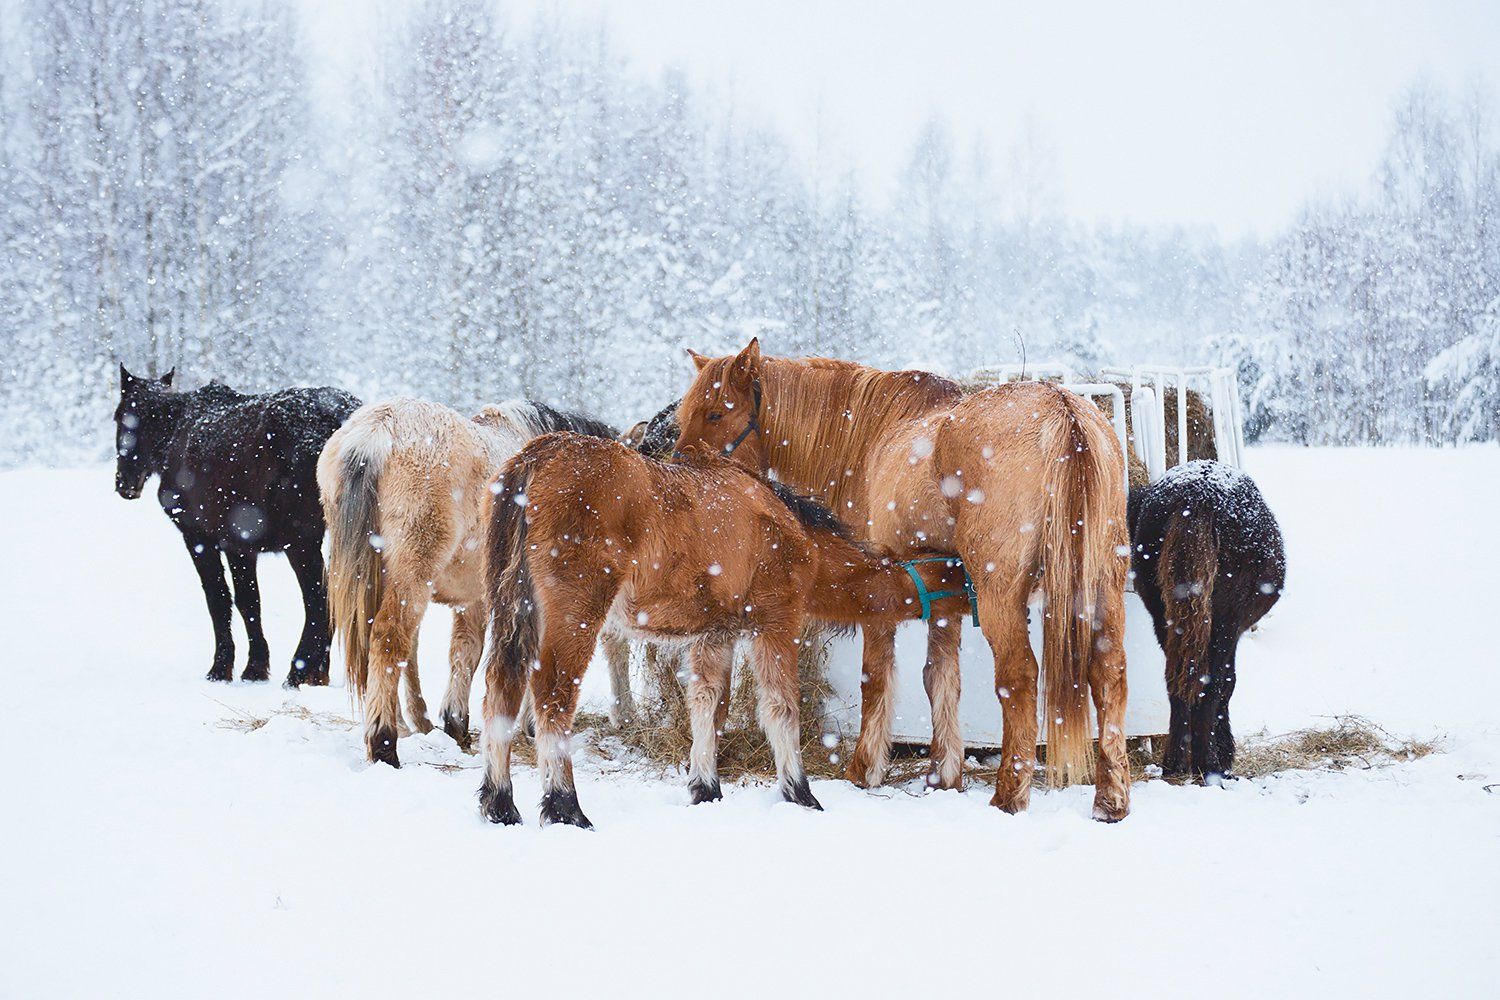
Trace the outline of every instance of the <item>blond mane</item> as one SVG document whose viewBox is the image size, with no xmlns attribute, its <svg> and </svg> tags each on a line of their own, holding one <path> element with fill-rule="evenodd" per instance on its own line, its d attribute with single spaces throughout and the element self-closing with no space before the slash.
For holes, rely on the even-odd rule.
<svg viewBox="0 0 1500 1000">
<path fill-rule="evenodd" d="M 769 465 L 783 481 L 799 484 L 847 520 L 851 510 L 864 511 L 865 463 L 874 443 L 888 436 L 895 424 L 952 406 L 962 395 L 957 382 L 923 371 L 884 371 L 847 361 L 824 358 L 785 359 L 764 358 L 762 372 L 764 442 Z"/>
</svg>

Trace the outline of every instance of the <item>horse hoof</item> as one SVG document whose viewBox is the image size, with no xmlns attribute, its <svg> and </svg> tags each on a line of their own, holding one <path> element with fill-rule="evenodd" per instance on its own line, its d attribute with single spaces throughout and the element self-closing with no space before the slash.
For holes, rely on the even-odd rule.
<svg viewBox="0 0 1500 1000">
<path fill-rule="evenodd" d="M 1095 821 L 1112 824 L 1122 821 L 1129 814 L 1129 807 L 1128 798 L 1120 799 L 1112 797 L 1108 799 L 1096 798 L 1092 811 L 1092 817 Z"/>
<path fill-rule="evenodd" d="M 491 784 L 487 777 L 481 787 L 479 794 L 482 815 L 490 822 L 499 825 L 514 826 L 522 824 L 522 818 L 514 803 L 512 791 L 508 788 L 502 789 Z"/>
<path fill-rule="evenodd" d="M 241 681 L 249 683 L 261 683 L 269 680 L 269 672 L 268 668 L 264 666 L 256 667 L 247 667 L 241 676 Z"/>
<path fill-rule="evenodd" d="M 215 667 L 208 672 L 206 679 L 213 682 L 226 683 L 233 682 L 232 670 Z"/>
<path fill-rule="evenodd" d="M 823 811 L 823 807 L 812 794 L 807 780 L 804 776 L 789 786 L 783 786 L 784 798 L 788 801 L 815 811 Z"/>
<path fill-rule="evenodd" d="M 1029 786 L 1024 786 L 1017 791 L 1004 795 L 998 788 L 992 797 L 990 805 L 1012 815 L 1025 812 L 1029 804 Z"/>
<path fill-rule="evenodd" d="M 845 779 L 858 787 L 867 789 L 877 787 L 882 783 L 879 775 L 875 773 L 873 768 L 855 759 L 846 768 L 844 774 Z"/>
<path fill-rule="evenodd" d="M 394 768 L 399 768 L 400 764 L 397 749 L 397 735 L 393 729 L 381 729 L 373 733 L 367 740 L 367 745 L 370 759 L 374 763 L 382 763 L 387 764 Z"/>
<path fill-rule="evenodd" d="M 689 785 L 691 804 L 695 805 L 722 800 L 722 793 L 720 783 L 717 779 L 710 780 L 694 779 Z"/>
<path fill-rule="evenodd" d="M 452 738 L 461 750 L 468 752 L 472 744 L 467 718 L 461 719 L 444 713 L 443 720 L 443 731 Z"/>
<path fill-rule="evenodd" d="M 557 824 L 570 825 L 585 829 L 593 829 L 592 824 L 583 813 L 579 804 L 576 791 L 568 789 L 544 792 L 541 804 L 541 820 L 543 826 Z"/>
</svg>

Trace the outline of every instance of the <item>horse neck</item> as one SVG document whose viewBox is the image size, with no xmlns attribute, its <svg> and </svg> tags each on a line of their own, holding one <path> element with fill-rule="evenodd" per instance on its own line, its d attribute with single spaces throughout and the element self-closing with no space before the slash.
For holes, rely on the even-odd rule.
<svg viewBox="0 0 1500 1000">
<path fill-rule="evenodd" d="M 803 361 L 767 358 L 763 370 L 762 436 L 767 462 L 781 480 L 816 496 L 862 535 L 868 515 L 866 466 L 877 446 L 886 441 L 894 425 L 949 404 L 959 394 L 956 386 L 939 376 L 883 372 L 854 366 L 825 366 Z"/>
<path fill-rule="evenodd" d="M 915 586 L 905 569 L 884 554 L 873 554 L 852 541 L 829 532 L 816 532 L 813 539 L 818 551 L 818 570 L 811 598 L 811 616 L 815 619 L 843 624 L 856 624 L 880 619 L 896 621 L 915 616 L 919 607 Z"/>
<path fill-rule="evenodd" d="M 165 472 L 177 441 L 186 431 L 193 417 L 190 405 L 194 398 L 192 393 L 162 392 L 152 402 L 152 407 L 162 429 L 159 438 L 147 452 L 152 470 L 160 474 Z"/>
</svg>

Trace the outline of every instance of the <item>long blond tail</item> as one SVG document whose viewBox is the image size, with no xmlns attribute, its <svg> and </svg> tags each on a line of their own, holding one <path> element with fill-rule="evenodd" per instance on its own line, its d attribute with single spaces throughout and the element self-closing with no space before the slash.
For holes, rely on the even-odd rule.
<svg viewBox="0 0 1500 1000">
<path fill-rule="evenodd" d="M 1063 409 L 1044 429 L 1044 460 L 1048 462 L 1046 515 L 1042 533 L 1042 587 L 1046 608 L 1043 632 L 1044 703 L 1049 786 L 1058 787 L 1092 780 L 1094 756 L 1089 719 L 1089 671 L 1105 588 L 1123 587 L 1124 561 L 1115 549 L 1125 543 L 1125 496 L 1119 444 L 1110 429 L 1086 401 L 1059 388 Z"/>
<path fill-rule="evenodd" d="M 367 679 L 371 630 L 384 592 L 378 498 L 380 476 L 390 449 L 390 438 L 378 432 L 335 435 L 319 461 L 319 483 L 329 535 L 328 584 L 331 635 L 342 635 L 347 683 L 353 698 L 362 701 Z M 374 428 L 358 427 L 363 432 Z"/>
</svg>

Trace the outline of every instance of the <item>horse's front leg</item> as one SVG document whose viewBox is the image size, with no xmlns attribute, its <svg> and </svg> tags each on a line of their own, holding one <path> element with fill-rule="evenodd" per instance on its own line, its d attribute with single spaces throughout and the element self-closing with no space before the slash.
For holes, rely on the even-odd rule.
<svg viewBox="0 0 1500 1000">
<path fill-rule="evenodd" d="M 751 662 L 758 688 L 757 717 L 772 749 L 777 768 L 779 786 L 786 801 L 821 811 L 821 806 L 811 792 L 801 759 L 800 697 L 798 643 L 795 637 L 800 633 L 800 626 L 790 634 L 762 632 L 753 638 L 751 644 Z"/>
<path fill-rule="evenodd" d="M 860 731 L 855 751 L 845 771 L 848 780 L 863 787 L 877 787 L 884 779 L 890 747 L 894 694 L 895 646 L 895 625 L 865 625 L 861 683 L 862 710 Z"/>
<path fill-rule="evenodd" d="M 636 712 L 630 684 L 630 642 L 626 636 L 612 629 L 606 629 L 601 632 L 600 643 L 610 672 L 611 698 L 608 713 L 611 726 L 618 729 L 632 721 Z"/>
<path fill-rule="evenodd" d="M 927 660 L 924 666 L 923 679 L 931 710 L 932 738 L 930 748 L 930 768 L 927 780 L 930 785 L 944 789 L 961 788 L 964 746 L 959 723 L 959 706 L 961 687 L 959 651 L 963 622 L 951 620 L 935 620 L 929 623 Z"/>
<path fill-rule="evenodd" d="M 241 677 L 245 681 L 259 682 L 269 679 L 269 647 L 264 636 L 257 573 L 258 553 L 231 549 L 226 555 L 234 588 L 234 599 L 240 613 L 249 642 L 247 663 Z"/>
<path fill-rule="evenodd" d="M 690 651 L 690 673 L 687 696 L 692 734 L 692 749 L 690 758 L 689 787 L 692 803 L 698 804 L 723 798 L 717 772 L 717 755 L 720 723 L 718 710 L 729 687 L 734 644 L 704 640 L 695 644 Z"/>
<path fill-rule="evenodd" d="M 233 677 L 234 649 L 231 628 L 232 601 L 225 577 L 219 549 L 216 544 L 205 537 L 186 534 L 183 537 L 203 589 L 214 632 L 215 650 L 212 666 L 206 678 L 213 681 L 231 681 Z"/>
</svg>

